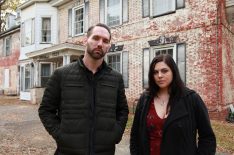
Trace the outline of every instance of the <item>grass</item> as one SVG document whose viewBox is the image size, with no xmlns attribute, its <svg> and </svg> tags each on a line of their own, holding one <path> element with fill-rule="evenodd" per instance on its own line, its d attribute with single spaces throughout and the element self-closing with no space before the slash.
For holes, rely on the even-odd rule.
<svg viewBox="0 0 234 155">
<path fill-rule="evenodd" d="M 215 120 L 211 121 L 212 127 L 215 133 L 217 142 L 217 151 L 233 154 L 234 154 L 234 125 L 233 123 L 229 123 L 221 121 L 213 121 Z M 130 114 L 128 120 L 125 133 L 128 134 L 130 133 L 131 128 L 133 120 L 133 114 Z"/>
<path fill-rule="evenodd" d="M 217 149 L 220 151 L 222 151 L 234 154 L 234 125 L 233 123 L 229 123 L 220 121 L 211 121 L 213 129 L 215 133 L 217 142 Z"/>
</svg>

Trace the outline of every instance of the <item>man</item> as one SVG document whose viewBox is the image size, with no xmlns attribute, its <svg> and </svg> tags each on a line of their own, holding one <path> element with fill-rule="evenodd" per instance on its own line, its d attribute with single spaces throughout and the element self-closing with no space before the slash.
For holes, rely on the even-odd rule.
<svg viewBox="0 0 234 155">
<path fill-rule="evenodd" d="M 114 155 L 115 149 L 115 144 L 119 143 L 122 137 L 128 117 L 128 108 L 124 88 L 123 80 L 121 74 L 111 69 L 104 61 L 104 57 L 110 47 L 111 34 L 109 28 L 105 25 L 100 23 L 89 28 L 87 34 L 85 41 L 86 48 L 85 51 L 84 56 L 80 57 L 78 61 L 57 69 L 48 81 L 41 104 L 39 108 L 39 116 L 44 126 L 49 133 L 55 140 L 57 144 L 57 149 L 55 154 L 60 155 Z"/>
</svg>

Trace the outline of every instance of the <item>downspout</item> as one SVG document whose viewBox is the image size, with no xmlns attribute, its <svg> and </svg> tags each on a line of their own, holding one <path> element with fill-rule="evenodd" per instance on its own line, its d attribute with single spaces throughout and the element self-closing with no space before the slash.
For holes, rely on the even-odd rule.
<svg viewBox="0 0 234 155">
<path fill-rule="evenodd" d="M 216 73 L 217 75 L 216 80 L 217 90 L 216 88 L 216 93 L 218 100 L 216 106 L 216 108 L 212 111 L 216 111 L 218 112 L 218 116 L 220 116 L 221 106 L 220 108 L 219 102 L 221 102 L 222 98 L 221 93 L 220 95 L 221 87 L 222 82 L 218 80 L 223 80 L 220 77 L 219 70 L 220 68 L 219 63 L 223 63 L 218 60 L 222 58 L 219 58 L 219 38 L 220 40 L 219 35 L 219 20 L 222 20 L 220 19 L 219 18 L 220 14 L 219 13 L 220 9 L 219 11 L 219 6 L 220 0 L 217 0 L 217 10 L 216 14 L 217 12 L 216 21 L 216 63 L 217 61 L 216 66 Z M 222 54 L 221 55 L 222 57 Z"/>
</svg>

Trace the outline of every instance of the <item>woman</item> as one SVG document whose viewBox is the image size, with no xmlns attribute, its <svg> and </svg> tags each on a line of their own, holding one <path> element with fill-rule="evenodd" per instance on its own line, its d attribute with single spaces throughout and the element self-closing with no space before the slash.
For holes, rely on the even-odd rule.
<svg viewBox="0 0 234 155">
<path fill-rule="evenodd" d="M 149 75 L 149 87 L 141 96 L 137 106 L 131 131 L 130 144 L 130 151 L 132 155 L 196 155 L 200 154 L 205 155 L 214 155 L 216 150 L 216 139 L 210 123 L 208 113 L 205 105 L 200 96 L 196 92 L 185 87 L 182 81 L 177 67 L 173 59 L 170 55 L 160 55 L 154 58 L 150 66 Z M 197 131 L 198 133 L 198 141 L 197 138 Z"/>
</svg>

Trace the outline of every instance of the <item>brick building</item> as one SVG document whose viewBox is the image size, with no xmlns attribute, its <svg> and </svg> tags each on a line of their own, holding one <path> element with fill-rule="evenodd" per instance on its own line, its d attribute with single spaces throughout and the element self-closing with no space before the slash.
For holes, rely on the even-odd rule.
<svg viewBox="0 0 234 155">
<path fill-rule="evenodd" d="M 12 14 L 8 13 L 6 19 L 6 29 L 4 32 L 0 33 L 0 94 L 11 95 L 18 95 L 19 93 L 19 76 L 18 72 L 19 72 L 18 66 L 18 62 L 20 51 L 20 26 L 15 24 L 15 20 L 14 22 L 15 16 Z"/>
<path fill-rule="evenodd" d="M 116 0 L 78 0 L 74 1 L 64 0 L 52 0 L 47 2 L 53 7 L 57 8 L 58 18 L 58 35 L 57 44 L 48 49 L 35 50 L 26 54 L 30 59 L 37 60 L 41 57 L 41 60 L 54 62 L 61 61 L 73 61 L 78 55 L 82 54 L 83 49 L 79 47 L 76 52 L 64 53 L 67 48 L 55 48 L 57 47 L 69 44 L 70 50 L 76 50 L 70 46 L 74 44 L 82 45 L 83 41 L 83 37 L 88 27 L 99 22 L 105 23 L 111 27 L 112 37 L 112 46 L 110 51 L 105 58 L 108 64 L 123 74 L 129 105 L 131 108 L 135 101 L 147 86 L 147 77 L 149 64 L 155 55 L 162 53 L 167 53 L 171 54 L 178 65 L 182 77 L 187 86 L 197 91 L 202 97 L 207 105 L 210 114 L 214 117 L 223 119 L 226 115 L 228 105 L 234 103 L 234 4 L 234 0 L 205 0 L 201 1 L 197 0 Z M 56 60 L 53 56 L 53 52 L 55 52 Z M 61 65 L 67 63 L 59 63 Z"/>
</svg>

